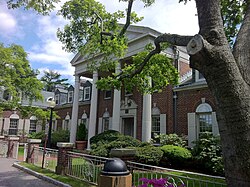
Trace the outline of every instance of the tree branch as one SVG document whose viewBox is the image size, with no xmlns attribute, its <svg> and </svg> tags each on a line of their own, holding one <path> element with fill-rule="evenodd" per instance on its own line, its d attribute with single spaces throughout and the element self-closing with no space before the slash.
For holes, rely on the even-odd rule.
<svg viewBox="0 0 250 187">
<path fill-rule="evenodd" d="M 250 84 L 250 74 L 249 76 L 250 68 L 249 64 L 250 54 L 250 39 L 249 41 L 250 35 L 249 29 L 250 27 L 250 4 L 249 4 L 243 21 L 241 27 L 237 36 L 236 41 L 233 48 L 233 54 L 237 64 L 244 79 L 247 83 L 249 86 Z"/>
<path fill-rule="evenodd" d="M 129 0 L 128 4 L 127 13 L 126 22 L 121 31 L 122 32 L 120 32 L 118 37 L 120 37 L 124 35 L 130 24 L 131 16 L 132 7 L 134 0 Z"/>
<path fill-rule="evenodd" d="M 160 43 L 167 42 L 172 44 L 173 45 L 182 46 L 186 46 L 188 43 L 193 37 L 194 36 L 182 36 L 175 34 L 163 34 L 157 37 L 156 37 L 154 41 L 155 49 L 150 52 L 145 58 L 138 68 L 132 72 L 132 73 L 128 75 L 124 75 L 122 71 L 118 76 L 120 80 L 124 78 L 131 78 L 135 76 L 135 75 L 140 73 L 143 69 L 147 63 L 151 58 L 153 56 L 156 54 L 158 54 L 161 52 L 161 48 Z"/>
</svg>

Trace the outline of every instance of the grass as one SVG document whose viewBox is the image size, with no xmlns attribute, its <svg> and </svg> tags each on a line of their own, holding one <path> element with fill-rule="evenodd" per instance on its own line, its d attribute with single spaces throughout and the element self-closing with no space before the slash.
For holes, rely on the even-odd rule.
<svg viewBox="0 0 250 187">
<path fill-rule="evenodd" d="M 24 147 L 23 146 L 19 146 L 18 152 L 18 156 L 21 157 L 25 156 L 24 155 Z"/>
<path fill-rule="evenodd" d="M 138 172 L 140 171 L 133 173 L 133 181 L 135 181 L 136 183 L 133 185 L 138 185 L 142 183 L 137 182 L 140 178 L 150 178 L 148 179 L 155 178 L 163 178 L 172 177 L 179 186 L 182 183 L 179 183 L 180 179 L 183 181 L 186 186 L 191 187 L 221 187 L 226 186 L 225 180 L 221 179 L 213 178 L 206 176 L 202 176 L 194 174 L 190 174 L 179 172 L 178 172 L 159 173 L 158 175 L 158 177 L 156 173 L 143 172 Z"/>
<path fill-rule="evenodd" d="M 91 185 L 83 181 L 71 178 L 71 177 L 66 176 L 58 175 L 51 171 L 47 169 L 43 169 L 34 165 L 25 163 L 26 162 L 22 162 L 21 165 L 30 169 L 37 172 L 54 179 L 67 184 L 71 185 L 73 187 L 96 187 L 93 185 Z"/>
</svg>

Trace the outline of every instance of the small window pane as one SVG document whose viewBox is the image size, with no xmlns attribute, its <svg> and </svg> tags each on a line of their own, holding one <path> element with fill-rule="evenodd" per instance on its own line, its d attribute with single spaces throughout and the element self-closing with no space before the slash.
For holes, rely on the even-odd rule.
<svg viewBox="0 0 250 187">
<path fill-rule="evenodd" d="M 103 131 L 109 130 L 109 118 L 103 118 Z"/>
<path fill-rule="evenodd" d="M 210 113 L 206 113 L 204 114 L 199 114 L 199 133 L 208 132 L 212 132 L 212 115 Z"/>
<path fill-rule="evenodd" d="M 38 121 L 34 120 L 30 120 L 30 124 L 29 133 L 37 132 L 36 131 L 36 122 Z"/>
<path fill-rule="evenodd" d="M 18 119 L 10 119 L 9 136 L 10 135 L 17 135 L 18 123 Z"/>
<path fill-rule="evenodd" d="M 111 92 L 112 94 L 111 90 L 106 90 L 104 94 L 104 98 L 106 99 L 110 99 L 111 97 Z"/>
<path fill-rule="evenodd" d="M 85 89 L 84 87 L 84 101 L 89 100 L 90 100 L 90 87 L 86 87 Z"/>
<path fill-rule="evenodd" d="M 157 143 L 159 140 L 155 139 L 155 135 L 160 135 L 160 116 L 156 115 L 158 116 L 152 116 L 152 124 L 151 137 L 153 140 L 154 138 Z"/>
</svg>

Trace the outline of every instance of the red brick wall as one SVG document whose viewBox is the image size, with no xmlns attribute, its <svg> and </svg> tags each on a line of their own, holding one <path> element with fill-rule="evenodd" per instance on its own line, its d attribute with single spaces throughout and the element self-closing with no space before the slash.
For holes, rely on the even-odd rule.
<svg viewBox="0 0 250 187">
<path fill-rule="evenodd" d="M 188 133 L 188 123 L 187 114 L 190 113 L 195 112 L 195 111 L 199 104 L 201 104 L 201 98 L 205 98 L 205 102 L 211 105 L 211 106 L 214 112 L 215 110 L 215 101 L 208 88 L 204 88 L 202 89 L 188 90 L 182 91 L 178 91 L 177 94 L 177 125 L 176 129 L 178 134 L 183 134 L 187 135 Z"/>
</svg>

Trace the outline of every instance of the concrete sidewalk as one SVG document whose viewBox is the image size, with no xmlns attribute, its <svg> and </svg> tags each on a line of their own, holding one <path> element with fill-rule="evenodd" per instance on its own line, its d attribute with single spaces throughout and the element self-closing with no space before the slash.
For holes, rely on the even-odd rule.
<svg viewBox="0 0 250 187">
<path fill-rule="evenodd" d="M 34 176 L 20 170 L 12 166 L 17 160 L 14 159 L 0 158 L 0 187 L 53 187 L 58 186 L 40 179 Z"/>
</svg>

